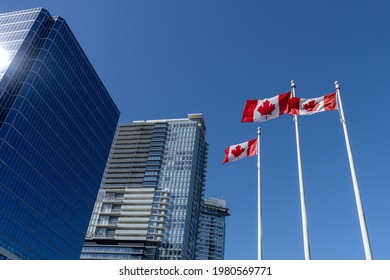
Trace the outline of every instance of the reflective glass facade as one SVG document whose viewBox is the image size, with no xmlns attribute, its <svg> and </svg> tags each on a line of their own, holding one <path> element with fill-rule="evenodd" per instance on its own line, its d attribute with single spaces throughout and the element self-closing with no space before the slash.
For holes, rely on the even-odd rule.
<svg viewBox="0 0 390 280">
<path fill-rule="evenodd" d="M 180 120 L 168 122 L 166 138 L 164 148 L 164 153 L 161 158 L 158 185 L 158 189 L 165 189 L 169 190 L 169 202 L 167 211 L 166 230 L 160 255 L 160 259 L 194 259 L 195 253 L 195 247 L 201 199 L 204 191 L 208 144 L 205 141 L 205 126 L 202 118 L 192 115 L 188 120 Z"/>
<path fill-rule="evenodd" d="M 78 259 L 104 170 L 119 116 L 119 111 L 63 18 L 51 16 L 47 10 L 40 8 L 10 13 L 0 14 L 0 53 L 4 58 L 0 62 L 0 255 L 6 258 L 37 259 Z"/>
</svg>

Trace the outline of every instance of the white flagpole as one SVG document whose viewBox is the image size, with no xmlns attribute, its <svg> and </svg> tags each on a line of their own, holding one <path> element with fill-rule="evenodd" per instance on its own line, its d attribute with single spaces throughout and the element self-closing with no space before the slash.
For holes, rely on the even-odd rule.
<svg viewBox="0 0 390 280">
<path fill-rule="evenodd" d="M 349 137 L 347 125 L 345 120 L 340 91 L 340 86 L 337 80 L 335 84 L 337 95 L 340 114 L 340 120 L 343 126 L 348 156 L 350 168 L 353 184 L 357 208 L 361 231 L 366 259 L 371 260 L 373 259 L 372 254 L 366 223 L 362 203 L 358 183 L 352 154 Z"/>
<path fill-rule="evenodd" d="M 295 123 L 296 141 L 297 150 L 298 168 L 299 177 L 300 197 L 301 207 L 302 223 L 304 247 L 304 250 L 305 260 L 309 260 L 311 259 L 308 233 L 308 227 L 306 210 L 306 206 L 304 188 L 302 169 L 301 154 L 300 145 L 299 128 L 297 114 L 296 116 L 295 114 L 293 119 Z M 295 86 L 296 88 L 294 81 L 291 81 L 291 88 L 292 96 L 295 97 Z"/>
<path fill-rule="evenodd" d="M 261 197 L 261 170 L 260 149 L 260 141 L 261 129 L 262 128 L 258 127 L 257 134 L 257 161 L 258 181 L 258 260 L 262 260 L 262 216 Z"/>
</svg>

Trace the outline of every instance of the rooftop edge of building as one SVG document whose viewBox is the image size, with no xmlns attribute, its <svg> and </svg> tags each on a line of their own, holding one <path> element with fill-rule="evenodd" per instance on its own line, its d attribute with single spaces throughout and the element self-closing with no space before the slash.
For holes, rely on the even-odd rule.
<svg viewBox="0 0 390 280">
<path fill-rule="evenodd" d="M 202 113 L 190 113 L 187 118 L 169 119 L 148 120 L 137 120 L 132 122 L 135 123 L 148 123 L 167 122 L 182 121 L 189 120 L 195 120 L 193 121 L 199 120 L 200 123 L 203 130 L 206 131 L 206 127 Z"/>
</svg>

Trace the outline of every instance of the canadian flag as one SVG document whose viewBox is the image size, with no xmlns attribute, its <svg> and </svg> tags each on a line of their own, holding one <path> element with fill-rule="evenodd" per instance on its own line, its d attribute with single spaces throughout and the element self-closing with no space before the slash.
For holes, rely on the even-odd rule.
<svg viewBox="0 0 390 280">
<path fill-rule="evenodd" d="M 225 149 L 225 157 L 223 162 L 221 163 L 223 164 L 241 159 L 246 157 L 250 157 L 251 156 L 256 155 L 257 149 L 257 139 L 253 139 L 239 144 L 233 145 Z"/>
<path fill-rule="evenodd" d="M 330 94 L 316 98 L 307 99 L 294 97 L 290 98 L 288 105 L 288 114 L 293 115 L 293 114 L 300 115 L 310 115 L 315 113 L 327 111 L 332 110 L 337 110 L 336 92 Z"/>
<path fill-rule="evenodd" d="M 261 100 L 247 100 L 244 110 L 243 115 L 241 122 L 262 122 L 273 119 L 287 112 L 288 104 L 291 95 L 291 91 L 283 94 Z"/>
</svg>

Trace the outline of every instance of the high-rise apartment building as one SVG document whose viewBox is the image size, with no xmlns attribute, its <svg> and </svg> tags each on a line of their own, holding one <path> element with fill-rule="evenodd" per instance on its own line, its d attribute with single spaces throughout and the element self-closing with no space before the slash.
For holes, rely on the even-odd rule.
<svg viewBox="0 0 390 280">
<path fill-rule="evenodd" d="M 225 239 L 226 225 L 225 218 L 230 215 L 226 206 L 226 201 L 222 199 L 210 198 L 205 198 L 201 206 L 196 245 L 195 259 L 200 260 L 224 260 Z"/>
<path fill-rule="evenodd" d="M 28 10 L 0 14 L 0 259 L 78 259 L 80 254 L 119 117 L 119 111 L 65 21 L 60 17 L 52 17 L 47 10 L 39 8 Z"/>
<path fill-rule="evenodd" d="M 98 197 L 91 220 L 81 258 L 86 259 L 194 259 L 200 209 L 204 188 L 208 146 L 205 140 L 206 129 L 202 114 L 189 114 L 188 118 L 159 120 L 139 121 L 129 124 L 123 124 L 118 126 Z"/>
</svg>

